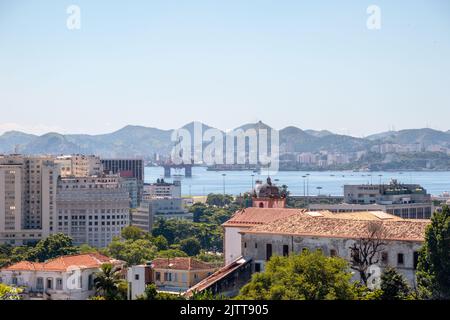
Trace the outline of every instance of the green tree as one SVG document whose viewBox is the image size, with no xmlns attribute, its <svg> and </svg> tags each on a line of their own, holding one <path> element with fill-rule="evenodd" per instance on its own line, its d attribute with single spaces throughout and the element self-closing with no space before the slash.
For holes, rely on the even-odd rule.
<svg viewBox="0 0 450 320">
<path fill-rule="evenodd" d="M 157 258 L 169 258 L 184 257 L 188 257 L 188 255 L 183 251 L 176 249 L 169 249 L 167 250 L 163 250 L 158 252 L 157 254 Z"/>
<path fill-rule="evenodd" d="M 195 203 L 194 205 L 189 208 L 189 212 L 193 214 L 193 221 L 198 223 L 199 222 L 204 222 L 204 218 L 205 212 L 206 211 L 208 207 L 205 204 L 201 203 Z"/>
<path fill-rule="evenodd" d="M 144 238 L 144 231 L 137 227 L 133 226 L 129 226 L 122 229 L 121 234 L 122 238 L 126 240 L 134 240 L 132 241 L 138 240 Z"/>
<path fill-rule="evenodd" d="M 407 283 L 402 275 L 397 272 L 395 268 L 389 267 L 383 271 L 383 273 L 381 276 L 381 289 L 382 293 L 380 298 L 383 300 L 403 300 L 407 298 L 410 294 L 410 289 Z"/>
<path fill-rule="evenodd" d="M 152 243 L 155 245 L 158 251 L 165 250 L 166 250 L 169 248 L 169 244 L 167 240 L 164 236 L 160 235 L 156 237 L 155 236 L 152 240 Z"/>
<path fill-rule="evenodd" d="M 103 264 L 100 271 L 96 273 L 94 281 L 95 286 L 97 294 L 103 297 L 107 300 L 120 300 L 122 297 L 121 290 L 121 286 L 123 281 L 120 274 L 121 270 L 111 264 Z"/>
<path fill-rule="evenodd" d="M 19 295 L 21 294 L 23 290 L 19 288 L 16 288 L 5 285 L 1 283 L 0 284 L 0 300 L 22 300 L 22 297 Z"/>
<path fill-rule="evenodd" d="M 189 239 L 182 240 L 180 243 L 180 249 L 185 252 L 188 256 L 195 256 L 199 254 L 202 248 L 199 240 L 195 238 L 187 238 Z"/>
<path fill-rule="evenodd" d="M 211 206 L 224 207 L 231 204 L 233 201 L 233 197 L 230 195 L 216 194 L 212 194 L 212 193 L 207 196 L 207 198 L 206 203 Z"/>
<path fill-rule="evenodd" d="M 78 249 L 81 254 L 94 253 L 98 252 L 97 248 L 92 247 L 87 244 L 82 244 Z"/>
<path fill-rule="evenodd" d="M 146 286 L 145 290 L 143 295 L 138 297 L 137 300 L 157 300 L 158 298 L 158 292 L 155 284 L 151 284 Z"/>
<path fill-rule="evenodd" d="M 153 259 L 156 255 L 157 249 L 150 240 L 142 239 L 134 241 L 130 240 L 123 241 L 119 239 L 115 238 L 109 245 L 107 250 L 107 254 L 119 260 L 122 260 L 126 262 L 128 266 L 131 266 L 141 264 Z"/>
<path fill-rule="evenodd" d="M 226 298 L 222 295 L 214 295 L 211 290 L 205 290 L 207 291 L 199 292 L 194 292 L 190 299 L 189 300 L 203 301 L 222 300 L 226 300 Z"/>
<path fill-rule="evenodd" d="M 332 300 L 336 299 L 341 300 L 356 299 L 357 297 L 354 291 L 354 286 L 351 282 L 352 275 L 349 271 L 349 265 L 345 260 L 337 257 L 326 257 L 320 251 L 312 252 L 306 251 L 299 255 L 293 255 L 289 257 L 283 257 L 275 256 L 267 263 L 265 272 L 254 274 L 251 282 L 242 288 L 239 299 L 256 300 Z"/>
<path fill-rule="evenodd" d="M 431 299 L 450 299 L 450 207 L 444 206 L 442 212 L 435 212 L 431 219 L 431 224 L 427 227 L 425 237 L 425 242 L 421 250 L 419 257 L 417 272 L 418 289 L 422 298 Z"/>
<path fill-rule="evenodd" d="M 43 262 L 50 259 L 65 255 L 69 255 L 74 254 L 79 252 L 77 248 L 73 246 L 72 242 L 72 238 L 62 233 L 51 235 L 45 239 L 42 240 L 37 243 L 36 247 L 30 250 L 27 260 Z"/>
</svg>

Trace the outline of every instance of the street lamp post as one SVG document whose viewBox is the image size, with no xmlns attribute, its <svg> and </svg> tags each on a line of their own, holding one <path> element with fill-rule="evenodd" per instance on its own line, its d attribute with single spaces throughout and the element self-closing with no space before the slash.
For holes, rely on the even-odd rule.
<svg viewBox="0 0 450 320">
<path fill-rule="evenodd" d="M 226 174 L 222 174 L 223 178 L 223 193 L 224 197 L 226 193 L 226 182 L 225 180 Z"/>
<path fill-rule="evenodd" d="M 318 192 L 318 196 L 322 195 L 321 194 L 321 191 L 322 187 L 320 186 L 317 187 Z"/>
</svg>

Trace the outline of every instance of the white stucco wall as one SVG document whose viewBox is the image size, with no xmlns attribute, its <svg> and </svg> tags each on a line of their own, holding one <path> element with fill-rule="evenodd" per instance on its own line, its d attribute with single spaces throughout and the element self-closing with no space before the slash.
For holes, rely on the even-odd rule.
<svg viewBox="0 0 450 320">
<path fill-rule="evenodd" d="M 225 265 L 229 264 L 241 256 L 242 256 L 241 241 L 241 236 L 240 232 L 244 229 L 240 227 L 225 227 L 224 240 L 224 249 L 225 261 Z"/>
</svg>

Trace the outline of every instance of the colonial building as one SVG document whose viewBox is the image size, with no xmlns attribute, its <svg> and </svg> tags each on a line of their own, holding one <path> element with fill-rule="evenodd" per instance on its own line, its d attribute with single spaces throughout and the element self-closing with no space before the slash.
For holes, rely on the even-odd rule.
<svg viewBox="0 0 450 320">
<path fill-rule="evenodd" d="M 95 295 L 95 291 L 94 282 L 96 274 L 104 263 L 109 263 L 121 268 L 124 262 L 107 257 L 96 252 L 87 254 L 64 256 L 41 263 L 22 261 L 0 270 L 0 282 L 10 286 L 19 287 L 24 288 L 25 299 L 40 300 L 85 300 Z"/>
<path fill-rule="evenodd" d="M 266 183 L 257 182 L 253 193 L 252 204 L 253 207 L 242 210 L 235 213 L 230 220 L 223 224 L 224 230 L 224 244 L 225 264 L 229 264 L 242 256 L 241 245 L 241 231 L 251 228 L 255 226 L 273 222 L 297 213 L 295 210 L 283 210 L 286 204 L 286 197 L 282 193 L 277 186 L 273 185 L 270 178 L 268 178 Z M 257 210 L 259 208 L 279 208 L 276 215 L 269 211 Z"/>
<path fill-rule="evenodd" d="M 179 257 L 181 258 L 164 258 L 156 259 L 146 265 L 138 266 L 134 266 L 128 270 L 129 294 L 130 299 L 136 299 L 136 297 L 143 294 L 148 284 L 154 283 L 159 291 L 175 293 L 182 293 L 186 291 L 214 273 L 216 269 L 213 265 L 191 258 Z"/>
<path fill-rule="evenodd" d="M 283 256 L 301 253 L 304 249 L 312 250 L 321 250 L 325 255 L 336 256 L 352 261 L 352 252 L 351 248 L 359 239 L 368 238 L 370 225 L 375 225 L 381 230 L 377 236 L 383 244 L 377 254 L 379 260 L 377 265 L 381 270 L 387 266 L 395 267 L 407 279 L 411 286 L 416 287 L 415 272 L 418 259 L 418 253 L 424 241 L 425 230 L 430 221 L 426 220 L 412 219 L 408 220 L 381 212 L 332 213 L 327 211 L 317 212 L 310 212 L 293 209 L 255 209 L 261 214 L 278 216 L 287 210 L 295 213 L 268 223 L 257 225 L 252 228 L 247 228 L 240 231 L 242 237 L 241 244 L 242 256 L 247 260 L 251 260 L 253 265 L 253 272 L 264 272 L 267 261 L 274 255 Z M 251 212 L 248 217 L 256 216 L 258 212 Z M 359 281 L 359 274 L 355 273 L 354 279 Z"/>
</svg>

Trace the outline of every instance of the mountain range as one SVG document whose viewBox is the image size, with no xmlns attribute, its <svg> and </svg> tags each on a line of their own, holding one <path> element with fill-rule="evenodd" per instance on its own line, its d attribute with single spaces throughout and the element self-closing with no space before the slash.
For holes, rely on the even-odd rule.
<svg viewBox="0 0 450 320">
<path fill-rule="evenodd" d="M 129 125 L 117 131 L 107 134 L 98 135 L 49 133 L 39 136 L 17 131 L 9 131 L 0 136 L 0 153 L 6 154 L 11 153 L 34 154 L 95 154 L 105 157 L 114 157 L 135 156 L 148 157 L 156 153 L 168 155 L 172 148 L 171 136 L 174 130 L 164 130 L 156 128 Z M 359 138 L 346 135 L 335 134 L 326 130 L 317 131 L 313 130 L 303 130 L 294 126 L 289 126 L 279 131 L 281 150 L 285 152 L 315 152 L 319 151 L 338 152 L 355 152 L 368 150 L 373 146 L 386 143 L 393 144 L 420 144 L 425 147 L 433 145 L 450 148 L 450 130 L 445 132 L 427 128 L 385 132 L 372 135 L 365 138 Z M 266 124 L 259 122 L 244 125 L 238 128 L 245 130 L 253 128 L 261 128 L 272 129 Z M 192 134 L 194 130 L 194 121 L 182 127 Z M 201 123 L 203 131 L 212 127 Z"/>
</svg>

